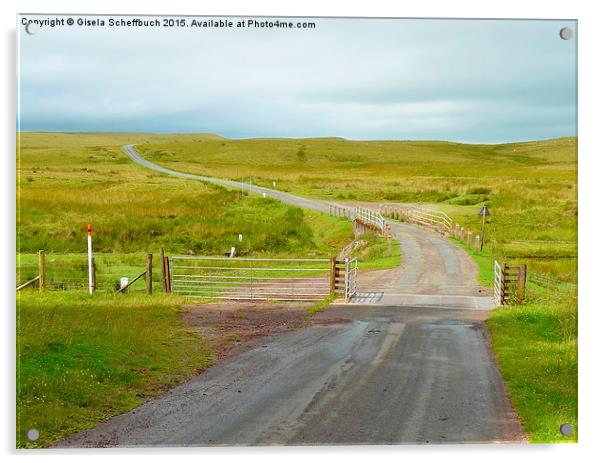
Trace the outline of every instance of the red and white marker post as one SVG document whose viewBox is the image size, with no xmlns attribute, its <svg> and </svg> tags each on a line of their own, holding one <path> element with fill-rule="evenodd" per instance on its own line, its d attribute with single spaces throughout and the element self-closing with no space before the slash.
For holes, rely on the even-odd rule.
<svg viewBox="0 0 602 463">
<path fill-rule="evenodd" d="M 92 237 L 92 225 L 88 223 L 87 232 L 88 254 L 88 265 L 89 287 L 89 293 L 93 295 L 94 289 L 94 284 L 93 261 Z"/>
</svg>

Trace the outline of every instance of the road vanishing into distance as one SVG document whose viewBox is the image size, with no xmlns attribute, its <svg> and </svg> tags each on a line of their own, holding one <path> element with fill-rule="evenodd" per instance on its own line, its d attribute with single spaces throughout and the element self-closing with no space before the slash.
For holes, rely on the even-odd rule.
<svg viewBox="0 0 602 463">
<path fill-rule="evenodd" d="M 412 225 L 390 222 L 394 238 L 401 244 L 402 265 L 395 269 L 359 273 L 359 293 L 352 304 L 334 304 L 314 317 L 311 326 L 296 331 L 259 339 L 251 348 L 134 410 L 114 418 L 91 430 L 76 434 L 58 443 L 60 447 L 198 446 L 221 445 L 300 445 L 522 442 L 527 441 L 507 397 L 501 376 L 490 351 L 484 321 L 493 305 L 487 290 L 476 284 L 476 266 L 467 254 L 444 238 Z M 165 174 L 237 188 L 242 187 L 239 182 L 177 172 L 157 165 L 141 157 L 131 144 L 122 149 L 132 160 L 148 168 Z M 300 207 L 328 213 L 330 202 L 305 198 L 253 185 L 245 185 L 249 190 Z"/>
</svg>

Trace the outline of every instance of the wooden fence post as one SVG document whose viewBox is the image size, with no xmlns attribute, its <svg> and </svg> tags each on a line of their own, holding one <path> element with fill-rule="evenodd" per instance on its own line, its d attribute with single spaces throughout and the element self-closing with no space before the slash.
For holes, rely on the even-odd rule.
<svg viewBox="0 0 602 463">
<path fill-rule="evenodd" d="M 38 255 L 38 267 L 39 283 L 39 292 L 43 292 L 45 290 L 46 282 L 46 275 L 45 258 L 45 254 L 44 250 L 39 250 Z"/>
<path fill-rule="evenodd" d="M 147 294 L 152 294 L 152 253 L 148 253 L 150 254 L 147 254 L 146 273 L 146 290 Z"/>
<path fill-rule="evenodd" d="M 470 248 L 472 240 L 472 234 L 473 234 L 472 230 L 468 230 L 466 236 L 466 244 L 468 248 Z"/>
<path fill-rule="evenodd" d="M 334 257 L 330 257 L 330 294 L 334 294 L 336 287 L 336 276 L 335 274 L 336 270 L 336 258 Z"/>
<path fill-rule="evenodd" d="M 480 253 L 480 235 L 476 235 L 475 240 L 475 248 L 474 250 L 476 254 Z"/>
<path fill-rule="evenodd" d="M 161 277 L 163 292 L 168 292 L 166 291 L 165 276 L 165 258 L 164 249 L 162 246 L 160 249 L 160 259 Z"/>
<path fill-rule="evenodd" d="M 518 281 L 517 296 L 517 300 L 518 304 L 522 304 L 525 298 L 526 276 L 526 264 L 519 265 Z"/>
<path fill-rule="evenodd" d="M 169 261 L 169 257 L 165 255 L 164 260 L 165 277 L 164 284 L 165 282 L 166 293 L 171 293 L 171 281 Z"/>
</svg>

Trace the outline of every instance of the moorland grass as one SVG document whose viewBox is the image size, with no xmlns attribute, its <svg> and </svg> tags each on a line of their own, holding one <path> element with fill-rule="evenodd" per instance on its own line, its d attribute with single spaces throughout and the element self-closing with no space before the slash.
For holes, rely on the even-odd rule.
<svg viewBox="0 0 602 463">
<path fill-rule="evenodd" d="M 492 345 L 513 404 L 518 414 L 523 427 L 531 442 L 538 443 L 561 442 L 576 442 L 578 438 L 578 373 L 576 291 L 560 291 L 556 289 L 541 290 L 534 298 L 532 290 L 530 299 L 523 306 L 504 306 L 494 310 L 486 322 L 491 335 Z M 568 423 L 574 428 L 574 434 L 564 437 L 559 430 L 562 423 Z"/>
<path fill-rule="evenodd" d="M 388 141 L 354 141 L 339 139 L 256 139 L 248 140 L 141 142 L 135 148 L 153 162 L 176 170 L 231 179 L 252 179 L 253 183 L 270 187 L 275 180 L 277 189 L 294 192 L 305 196 L 344 201 L 348 200 L 432 204 L 457 216 L 468 226 L 478 229 L 479 218 L 476 214 L 482 204 L 487 203 L 492 212 L 487 229 L 490 238 L 498 242 L 520 239 L 576 241 L 577 195 L 577 143 L 575 137 L 544 141 L 495 145 L 474 145 L 442 142 Z M 307 156 L 301 161 L 295 153 L 301 148 Z"/>
<path fill-rule="evenodd" d="M 47 446 L 73 432 L 91 427 L 103 420 L 131 409 L 211 365 L 214 355 L 203 339 L 184 325 L 180 315 L 181 301 L 174 297 L 162 295 L 137 295 L 119 296 L 103 293 L 96 294 L 92 297 L 87 294 L 68 291 L 43 293 L 25 292 L 18 294 L 17 336 L 17 447 Z M 40 430 L 40 439 L 34 443 L 28 441 L 24 435 L 31 427 Z"/>
<path fill-rule="evenodd" d="M 122 144 L 147 137 L 142 134 L 137 137 L 126 134 L 52 134 L 22 133 L 19 138 L 18 173 L 17 247 L 19 253 L 34 253 L 41 249 L 51 253 L 82 253 L 86 251 L 85 229 L 89 222 L 94 225 L 94 248 L 101 253 L 157 252 L 161 246 L 170 254 L 222 254 L 235 244 L 238 255 L 276 255 L 303 256 L 310 252 L 324 257 L 335 254 L 353 238 L 351 225 L 345 220 L 288 206 L 272 199 L 246 195 L 214 185 L 174 178 L 151 172 L 131 162 L 121 151 Z M 243 242 L 238 241 L 238 234 L 243 234 Z"/>
<path fill-rule="evenodd" d="M 85 134 L 20 134 L 18 249 L 32 253 L 42 248 L 82 252 L 84 224 L 92 221 L 107 239 L 98 243 L 105 252 L 155 251 L 159 246 L 172 247 L 177 252 L 221 252 L 243 228 L 246 235 L 261 230 L 260 238 L 252 239 L 243 251 L 250 254 L 311 252 L 326 256 L 349 241 L 352 230 L 339 221 L 318 214 L 291 212 L 289 207 L 215 187 L 155 174 L 131 163 L 120 150 L 125 143 L 137 143 L 137 150 L 150 160 L 175 170 L 232 179 L 252 179 L 253 183 L 303 195 L 340 201 L 365 201 L 418 203 L 448 212 L 461 225 L 479 231 L 478 207 L 487 203 L 493 215 L 488 218 L 485 253 L 473 257 L 479 265 L 479 281 L 490 285 L 493 258 L 509 262 L 528 262 L 529 272 L 545 273 L 565 282 L 576 282 L 577 206 L 577 142 L 575 138 L 497 145 L 470 145 L 443 142 L 351 141 L 340 139 L 277 139 L 233 140 L 207 135 Z M 492 336 L 492 345 L 521 421 L 532 442 L 571 441 L 557 433 L 561 421 L 577 425 L 577 307 L 574 293 L 529 285 L 524 307 L 509 306 L 495 310 L 487 323 Z M 397 264 L 397 255 L 383 255 L 383 241 L 376 240 L 363 253 Z M 275 220 L 290 222 L 280 230 L 270 226 Z"/>
</svg>

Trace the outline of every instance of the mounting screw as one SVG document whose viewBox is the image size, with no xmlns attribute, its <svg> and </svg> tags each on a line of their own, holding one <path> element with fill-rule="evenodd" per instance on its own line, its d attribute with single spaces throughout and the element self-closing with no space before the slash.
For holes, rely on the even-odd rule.
<svg viewBox="0 0 602 463">
<path fill-rule="evenodd" d="M 560 30 L 559 34 L 562 40 L 569 40 L 571 39 L 573 35 L 573 31 L 569 28 L 568 27 L 564 27 Z"/>
<path fill-rule="evenodd" d="M 568 436 L 572 434 L 573 433 L 573 429 L 571 425 L 567 423 L 563 423 L 560 427 L 560 433 L 565 436 Z"/>
</svg>

